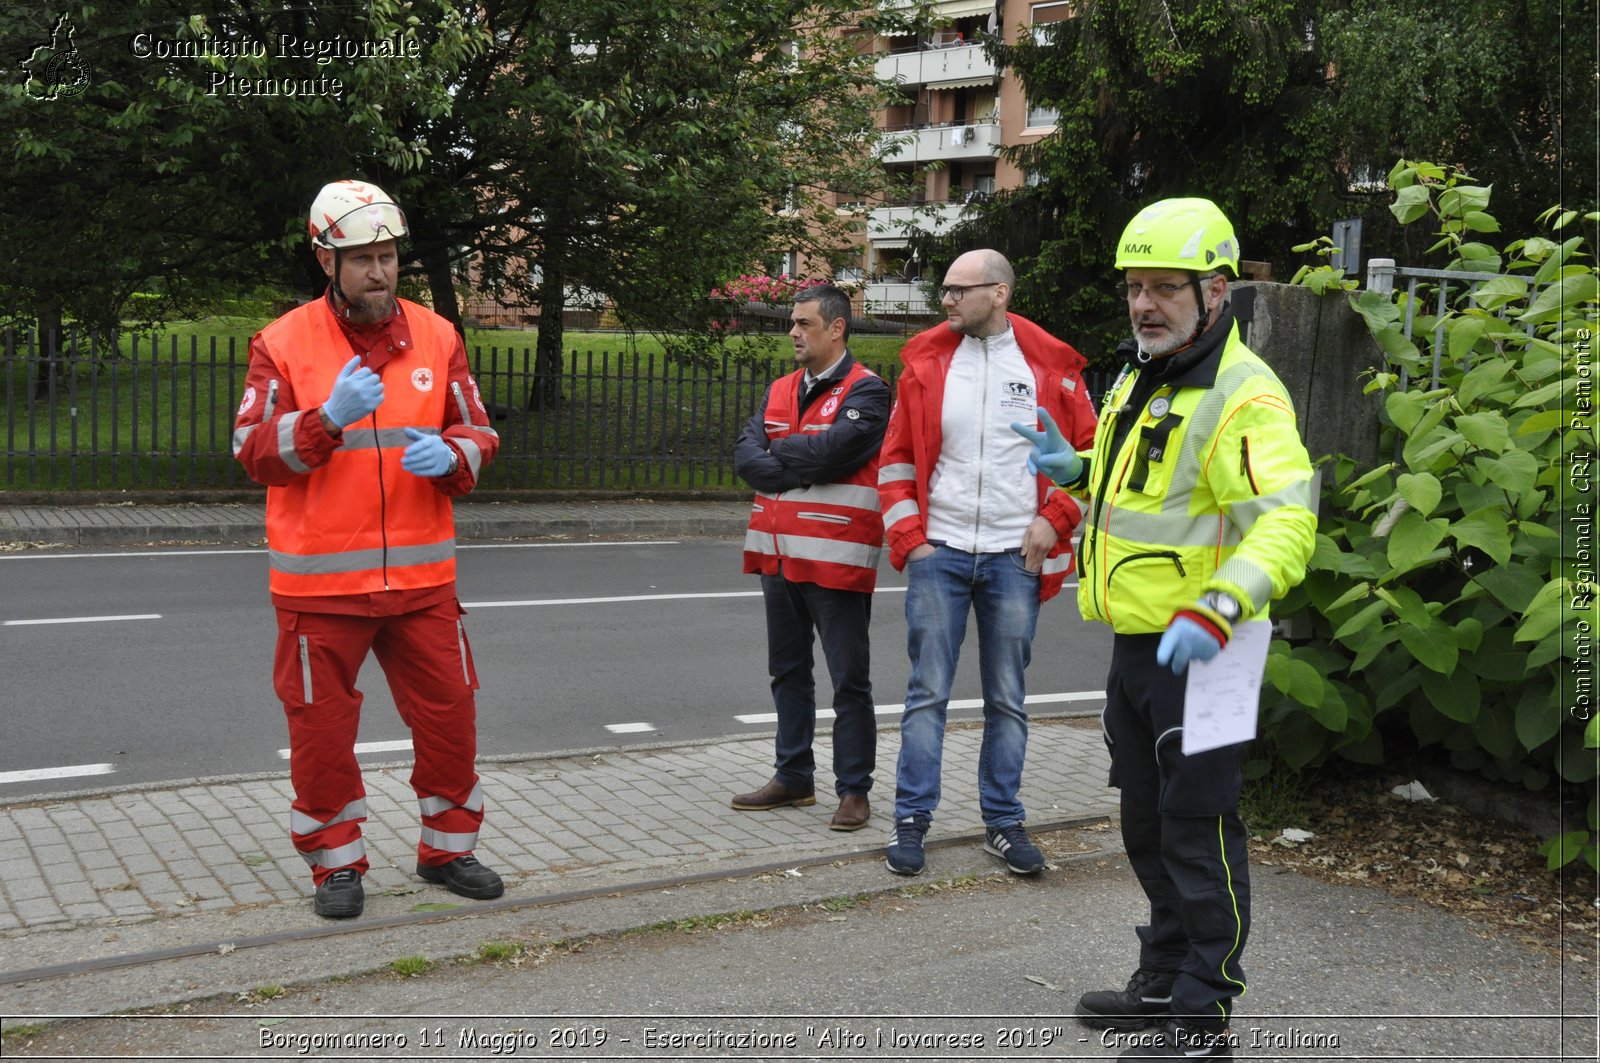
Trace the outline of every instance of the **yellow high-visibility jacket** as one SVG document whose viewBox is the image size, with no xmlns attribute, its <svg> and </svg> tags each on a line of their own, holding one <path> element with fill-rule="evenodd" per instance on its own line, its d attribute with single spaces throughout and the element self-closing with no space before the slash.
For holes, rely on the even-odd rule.
<svg viewBox="0 0 1600 1063">
<path fill-rule="evenodd" d="M 1220 322 L 1230 330 L 1221 350 L 1156 388 L 1140 410 L 1125 409 L 1140 372 L 1126 370 L 1106 395 L 1092 450 L 1086 454 L 1086 477 L 1067 489 L 1089 499 L 1079 560 L 1078 604 L 1085 619 L 1106 622 L 1119 634 L 1163 632 L 1175 612 L 1214 590 L 1226 592 L 1243 604 L 1243 619 L 1266 618 L 1269 603 L 1303 579 L 1315 542 L 1312 470 L 1286 389 L 1273 371 L 1239 339 L 1236 324 Z M 1109 451 L 1118 418 L 1136 417 L 1113 455 Z"/>
</svg>

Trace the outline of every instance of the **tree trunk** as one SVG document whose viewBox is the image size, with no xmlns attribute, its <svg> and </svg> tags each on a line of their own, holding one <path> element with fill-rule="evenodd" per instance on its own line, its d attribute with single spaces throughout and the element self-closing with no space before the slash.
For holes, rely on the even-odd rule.
<svg viewBox="0 0 1600 1063">
<path fill-rule="evenodd" d="M 441 242 L 434 244 L 420 256 L 429 282 L 434 311 L 453 324 L 457 332 L 465 340 L 465 332 L 459 305 L 454 287 L 454 275 L 452 270 L 447 246 Z"/>
<path fill-rule="evenodd" d="M 563 272 L 552 256 L 546 256 L 540 264 L 541 280 L 539 291 L 539 317 L 534 376 L 528 402 L 529 409 L 539 411 L 558 409 L 564 401 L 561 385 L 563 366 L 563 329 L 564 291 Z"/>
<path fill-rule="evenodd" d="M 59 365 L 65 345 L 62 333 L 62 313 L 59 301 L 52 300 L 39 306 L 37 313 L 37 342 L 33 396 L 35 400 L 53 399 L 59 374 Z"/>
</svg>

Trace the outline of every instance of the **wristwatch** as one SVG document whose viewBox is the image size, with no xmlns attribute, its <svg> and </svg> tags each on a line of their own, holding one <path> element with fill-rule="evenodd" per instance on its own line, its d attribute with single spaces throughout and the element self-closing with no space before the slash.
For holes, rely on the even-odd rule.
<svg viewBox="0 0 1600 1063">
<path fill-rule="evenodd" d="M 1220 615 L 1231 625 L 1237 622 L 1242 614 L 1242 608 L 1239 602 L 1230 594 L 1220 591 L 1213 591 L 1202 594 L 1200 602 Z"/>
</svg>

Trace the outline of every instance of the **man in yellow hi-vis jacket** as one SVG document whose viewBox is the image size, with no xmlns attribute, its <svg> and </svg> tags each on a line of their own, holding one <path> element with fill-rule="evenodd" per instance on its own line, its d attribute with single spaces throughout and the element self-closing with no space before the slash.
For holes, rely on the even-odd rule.
<svg viewBox="0 0 1600 1063">
<path fill-rule="evenodd" d="M 1117 252 L 1134 337 L 1119 348 L 1128 364 L 1106 397 L 1091 451 L 1077 454 L 1040 410 L 1040 428 L 1013 426 L 1036 444 L 1028 461 L 1089 504 L 1079 558 L 1079 605 L 1085 618 L 1110 623 L 1115 633 L 1103 723 L 1112 759 L 1111 784 L 1120 788 L 1122 830 L 1128 857 L 1151 904 L 1150 924 L 1139 927 L 1140 965 L 1125 989 L 1084 993 L 1075 1011 L 1085 1024 L 1117 1030 L 1159 1029 L 1128 1037 L 1127 1058 L 1231 1058 L 1234 1039 L 1226 1032 L 1234 999 L 1246 989 L 1240 958 L 1250 926 L 1246 833 L 1238 815 L 1242 744 L 1188 755 L 1181 752 L 1187 663 L 1216 657 L 1240 621 L 1266 618 L 1269 603 L 1302 579 L 1315 542 L 1311 468 L 1285 388 L 1270 368 L 1241 341 L 1227 298 L 1240 254 L 1232 226 L 1216 205 L 1205 199 L 1171 199 L 1148 206 L 1127 226 Z"/>
</svg>

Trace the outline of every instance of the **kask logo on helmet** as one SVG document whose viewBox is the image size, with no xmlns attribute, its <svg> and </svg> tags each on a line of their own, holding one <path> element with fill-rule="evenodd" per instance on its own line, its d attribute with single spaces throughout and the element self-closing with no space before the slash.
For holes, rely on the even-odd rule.
<svg viewBox="0 0 1600 1063">
<path fill-rule="evenodd" d="M 1123 247 L 1124 254 L 1153 254 L 1153 245 L 1145 244 L 1126 243 Z"/>
</svg>

